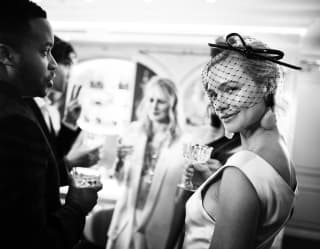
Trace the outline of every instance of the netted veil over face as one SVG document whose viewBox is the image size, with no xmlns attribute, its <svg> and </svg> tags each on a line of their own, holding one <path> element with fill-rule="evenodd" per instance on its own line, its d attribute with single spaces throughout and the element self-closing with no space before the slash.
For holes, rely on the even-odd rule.
<svg viewBox="0 0 320 249">
<path fill-rule="evenodd" d="M 277 82 L 280 78 L 280 71 L 278 66 L 272 62 L 259 60 L 249 59 L 236 51 L 224 50 L 217 48 L 216 55 L 212 57 L 202 70 L 202 81 L 205 89 L 209 96 L 209 98 L 215 108 L 218 105 L 228 105 L 236 109 L 241 108 L 249 108 L 260 102 L 262 98 L 263 98 L 270 94 L 274 93 L 277 87 Z M 266 45 L 250 37 L 243 37 L 246 43 L 256 47 L 266 48 Z M 235 47 L 241 47 L 242 45 L 240 40 L 235 38 L 228 41 Z"/>
<path fill-rule="evenodd" d="M 301 68 L 279 61 L 284 55 L 282 51 L 268 48 L 268 46 L 260 41 L 248 36 L 243 37 L 236 33 L 232 33 L 225 38 L 219 37 L 216 44 L 209 44 L 213 49 L 211 59 L 207 62 L 202 71 L 202 82 L 211 102 L 216 109 L 216 105 L 228 105 L 235 108 L 249 108 L 265 99 L 269 96 L 273 96 L 279 83 L 282 79 L 282 72 L 278 64 L 296 69 Z"/>
</svg>

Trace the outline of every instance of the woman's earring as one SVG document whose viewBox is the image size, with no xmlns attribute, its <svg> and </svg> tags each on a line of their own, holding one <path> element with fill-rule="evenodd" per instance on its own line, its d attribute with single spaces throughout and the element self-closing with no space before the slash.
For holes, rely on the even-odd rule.
<svg viewBox="0 0 320 249">
<path fill-rule="evenodd" d="M 225 137 L 229 138 L 227 139 L 232 139 L 234 135 L 235 134 L 226 130 L 225 131 Z"/>
<path fill-rule="evenodd" d="M 270 109 L 264 114 L 264 115 L 261 120 L 261 127 L 267 130 L 270 130 L 275 128 L 277 122 L 275 113 Z"/>
</svg>

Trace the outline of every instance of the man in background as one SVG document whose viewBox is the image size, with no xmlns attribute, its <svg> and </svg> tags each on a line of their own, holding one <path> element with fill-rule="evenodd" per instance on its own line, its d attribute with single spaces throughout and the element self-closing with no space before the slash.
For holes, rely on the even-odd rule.
<svg viewBox="0 0 320 249">
<path fill-rule="evenodd" d="M 55 106 L 60 115 L 60 120 L 56 120 L 61 122 L 61 120 L 64 116 L 65 112 L 66 97 L 68 85 L 72 69 L 75 64 L 77 59 L 77 55 L 75 50 L 72 44 L 62 39 L 55 35 L 54 38 L 54 46 L 52 50 L 52 54 L 58 64 L 56 71 L 56 76 L 54 80 L 54 84 L 53 88 L 49 89 L 48 93 L 48 97 L 53 105 Z M 79 95 L 81 87 L 77 89 L 74 89 L 74 100 L 76 100 Z M 80 110 L 79 103 L 74 103 L 77 105 L 74 107 L 76 110 L 75 115 L 79 114 Z M 75 126 L 71 128 L 76 128 Z"/>
<path fill-rule="evenodd" d="M 48 88 L 52 86 L 57 65 L 51 53 L 54 42 L 51 26 L 47 20 L 45 11 L 29 0 L 2 0 L 0 4 L 1 13 L 0 18 L 0 170 L 0 193 L 1 199 L 0 212 L 2 216 L 1 220 L 0 243 L 1 247 L 11 248 L 44 249 L 71 248 L 78 242 L 81 237 L 86 215 L 92 210 L 97 200 L 97 191 L 101 189 L 101 185 L 88 188 L 79 188 L 71 181 L 64 205 L 60 203 L 59 188 L 60 182 L 57 158 L 38 119 L 26 100 L 35 97 L 45 97 Z"/>
</svg>

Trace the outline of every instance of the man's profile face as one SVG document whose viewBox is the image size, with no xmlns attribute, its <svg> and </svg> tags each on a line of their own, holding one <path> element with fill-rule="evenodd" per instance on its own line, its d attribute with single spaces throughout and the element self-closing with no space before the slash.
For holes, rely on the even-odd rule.
<svg viewBox="0 0 320 249">
<path fill-rule="evenodd" d="M 28 33 L 28 37 L 24 40 L 19 52 L 19 61 L 17 67 L 17 78 L 21 95 L 25 96 L 34 97 L 38 96 L 40 97 L 44 97 L 48 88 L 52 87 L 55 74 L 54 72 L 57 65 L 51 54 L 51 50 L 54 42 L 52 30 L 48 21 L 43 18 L 38 18 L 30 21 L 30 30 Z"/>
</svg>

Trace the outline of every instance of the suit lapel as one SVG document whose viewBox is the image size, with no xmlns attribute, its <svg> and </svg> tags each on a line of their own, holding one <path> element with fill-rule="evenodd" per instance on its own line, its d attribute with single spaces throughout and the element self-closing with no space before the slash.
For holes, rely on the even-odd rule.
<svg viewBox="0 0 320 249">
<path fill-rule="evenodd" d="M 27 108 L 32 112 L 32 117 L 34 117 L 34 121 L 39 125 L 39 128 L 48 146 L 51 157 L 57 169 L 58 169 L 58 164 L 55 152 L 55 148 L 53 148 L 54 141 L 53 143 L 52 138 L 53 140 L 52 136 L 49 131 L 42 114 L 40 109 L 33 99 L 32 98 L 28 99 L 27 98 L 23 100 L 31 108 Z"/>
<path fill-rule="evenodd" d="M 28 99 L 26 100 L 29 104 L 29 105 L 33 111 L 42 129 L 46 135 L 49 139 L 51 143 L 51 145 L 53 144 L 56 137 L 55 136 L 52 125 L 52 124 L 50 119 L 51 127 L 51 131 L 50 131 L 42 113 L 40 108 L 36 102 L 32 99 Z"/>
</svg>

